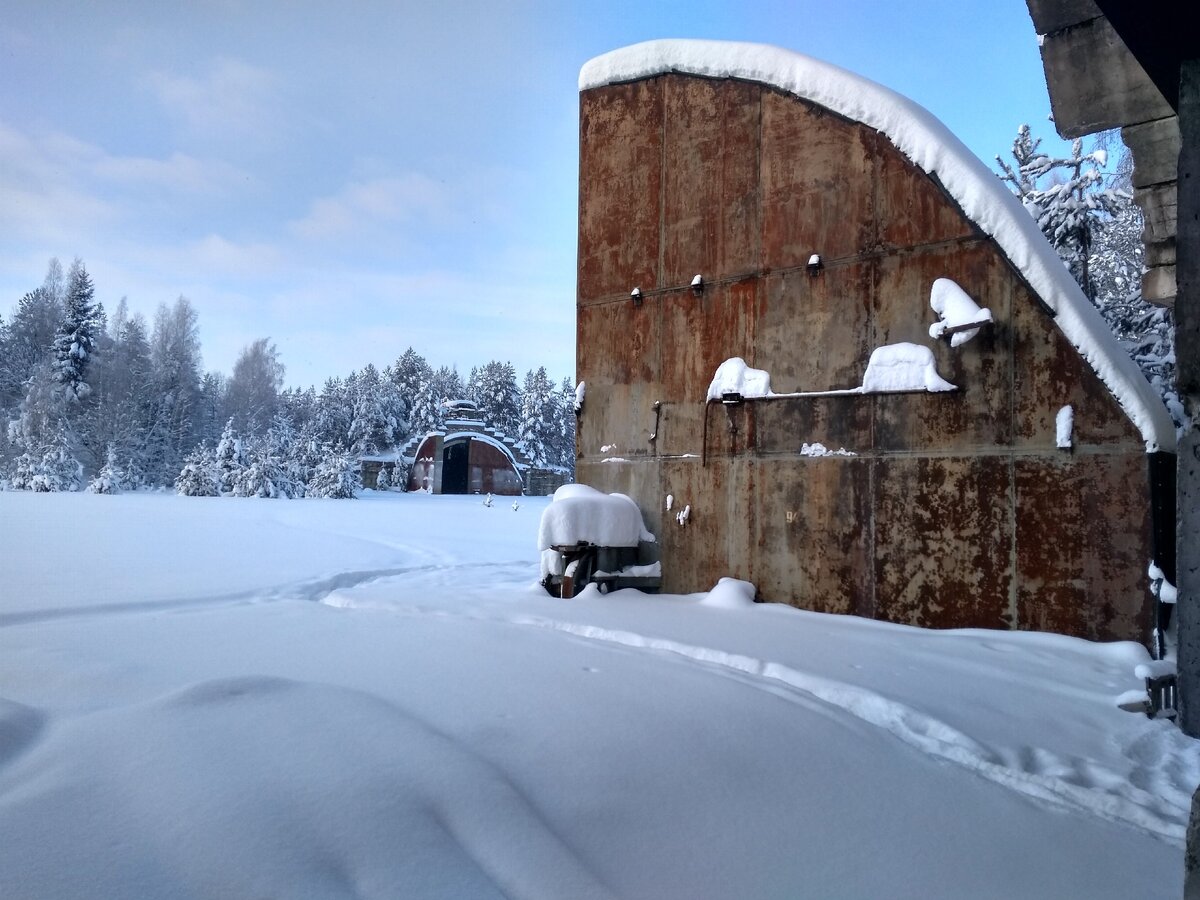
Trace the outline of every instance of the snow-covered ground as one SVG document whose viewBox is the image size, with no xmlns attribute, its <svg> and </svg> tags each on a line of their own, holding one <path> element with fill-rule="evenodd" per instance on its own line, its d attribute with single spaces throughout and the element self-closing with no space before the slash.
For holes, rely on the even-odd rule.
<svg viewBox="0 0 1200 900">
<path fill-rule="evenodd" d="M 1118 710 L 1113 699 L 1138 686 L 1132 669 L 1146 654 L 1132 644 L 1099 645 L 1047 635 L 923 631 L 766 605 L 704 603 L 705 598 L 588 593 L 572 601 L 553 600 L 535 587 L 540 498 L 483 506 L 479 498 L 365 493 L 359 501 L 288 501 L 0 493 L 0 897 L 216 897 L 1077 898 L 1179 897 L 1182 889 L 1182 834 L 1191 790 L 1200 778 L 1197 748 L 1171 725 Z"/>
</svg>

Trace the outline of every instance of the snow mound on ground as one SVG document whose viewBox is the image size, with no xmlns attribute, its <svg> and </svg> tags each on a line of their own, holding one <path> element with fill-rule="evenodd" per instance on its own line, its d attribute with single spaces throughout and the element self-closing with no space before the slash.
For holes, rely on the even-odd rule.
<svg viewBox="0 0 1200 900">
<path fill-rule="evenodd" d="M 914 391 L 942 392 L 956 390 L 956 386 L 944 380 L 938 375 L 932 351 L 927 347 L 906 342 L 882 346 L 872 351 L 864 377 L 862 388 L 863 393 Z"/>
<path fill-rule="evenodd" d="M 636 547 L 640 541 L 654 541 L 654 537 L 646 529 L 638 506 L 628 496 L 621 494 L 605 494 L 589 486 L 580 484 L 567 484 L 556 490 L 553 501 L 543 510 L 538 533 L 538 550 L 543 551 L 555 545 L 566 545 L 584 542 L 607 547 Z"/>
<path fill-rule="evenodd" d="M 1161 399 L 1119 344 L 1098 312 L 1086 298 L 1032 218 L 998 178 L 935 116 L 908 98 L 840 67 L 785 49 L 761 44 L 704 40 L 655 40 L 632 45 L 592 59 L 582 67 L 579 77 L 580 91 L 674 72 L 714 78 L 736 78 L 768 85 L 812 102 L 883 133 L 912 163 L 938 179 L 964 212 L 984 232 L 994 237 L 1003 252 L 1055 315 L 1055 322 L 1069 342 L 1083 355 L 1137 427 L 1149 451 L 1176 449 L 1175 429 Z"/>
<path fill-rule="evenodd" d="M 749 367 L 742 358 L 737 357 L 725 360 L 718 368 L 708 389 L 707 400 L 720 400 L 724 393 L 737 393 L 746 398 L 763 398 L 771 395 L 770 376 L 767 371 Z"/>
<path fill-rule="evenodd" d="M 730 577 L 722 577 L 714 587 L 701 599 L 700 603 L 705 606 L 732 609 L 753 607 L 756 588 L 752 583 Z"/>
<path fill-rule="evenodd" d="M 937 278 L 931 287 L 930 306 L 940 316 L 939 321 L 930 326 L 929 331 L 930 336 L 935 339 L 941 338 L 946 330 L 961 327 L 966 325 L 991 323 L 993 319 L 990 309 L 980 308 L 970 296 L 953 280 L 946 278 Z M 978 334 L 979 328 L 957 332 L 950 337 L 951 347 L 958 347 L 968 342 Z"/>
</svg>

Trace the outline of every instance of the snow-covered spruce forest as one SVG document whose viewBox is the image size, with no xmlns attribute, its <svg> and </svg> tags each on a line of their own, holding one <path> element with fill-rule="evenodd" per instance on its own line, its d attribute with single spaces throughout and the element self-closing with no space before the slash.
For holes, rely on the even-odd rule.
<svg viewBox="0 0 1200 900">
<path fill-rule="evenodd" d="M 494 361 L 472 368 L 465 384 L 455 368 L 433 368 L 411 347 L 382 371 L 369 364 L 343 378 L 329 378 L 320 389 L 283 388 L 285 371 L 278 349 L 265 337 L 244 348 L 230 375 L 203 371 L 197 312 L 185 297 L 159 307 L 151 327 L 140 314 L 129 314 L 124 298 L 110 314 L 99 301 L 86 265 L 77 258 L 66 273 L 57 259 L 51 259 L 44 282 L 20 298 L 8 319 L 0 318 L 0 447 L 0 489 L 110 493 L 162 486 L 195 496 L 320 497 L 348 498 L 359 488 L 359 457 L 388 452 L 444 424 L 446 399 L 474 400 L 488 423 L 517 441 L 534 466 L 574 468 L 574 385 L 567 379 L 556 385 L 542 368 L 527 373 L 520 387 L 512 363 Z"/>
</svg>

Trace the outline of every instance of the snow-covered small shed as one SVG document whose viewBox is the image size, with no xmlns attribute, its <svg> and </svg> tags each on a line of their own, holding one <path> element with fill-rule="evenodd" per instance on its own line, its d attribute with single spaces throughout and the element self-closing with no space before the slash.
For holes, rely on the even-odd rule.
<svg viewBox="0 0 1200 900">
<path fill-rule="evenodd" d="M 756 583 L 763 599 L 926 626 L 1040 629 L 1096 638 L 1148 638 L 1152 608 L 1147 566 L 1173 552 L 1169 491 L 1150 489 L 1173 471 L 1174 428 L 1160 400 L 1112 337 L 1027 214 L 996 177 L 929 113 L 904 97 L 836 67 L 779 48 L 712 41 L 653 41 L 597 57 L 581 70 L 577 375 L 589 386 L 578 429 L 577 480 L 634 498 L 659 540 L 665 591 L 703 591 L 727 574 Z"/>
</svg>

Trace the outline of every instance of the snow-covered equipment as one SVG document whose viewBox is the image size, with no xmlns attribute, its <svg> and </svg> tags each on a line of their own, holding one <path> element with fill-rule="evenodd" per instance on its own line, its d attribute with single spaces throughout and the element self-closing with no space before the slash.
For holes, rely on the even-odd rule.
<svg viewBox="0 0 1200 900">
<path fill-rule="evenodd" d="M 622 494 L 606 494 L 586 485 L 572 483 L 560 487 L 541 515 L 538 537 L 538 548 L 541 553 L 541 584 L 553 595 L 569 598 L 584 584 L 596 582 L 603 590 L 632 587 L 650 591 L 657 590 L 661 582 L 661 570 L 657 562 L 640 562 L 641 545 L 655 543 L 655 537 L 646 529 L 640 510 L 630 498 Z"/>
</svg>

